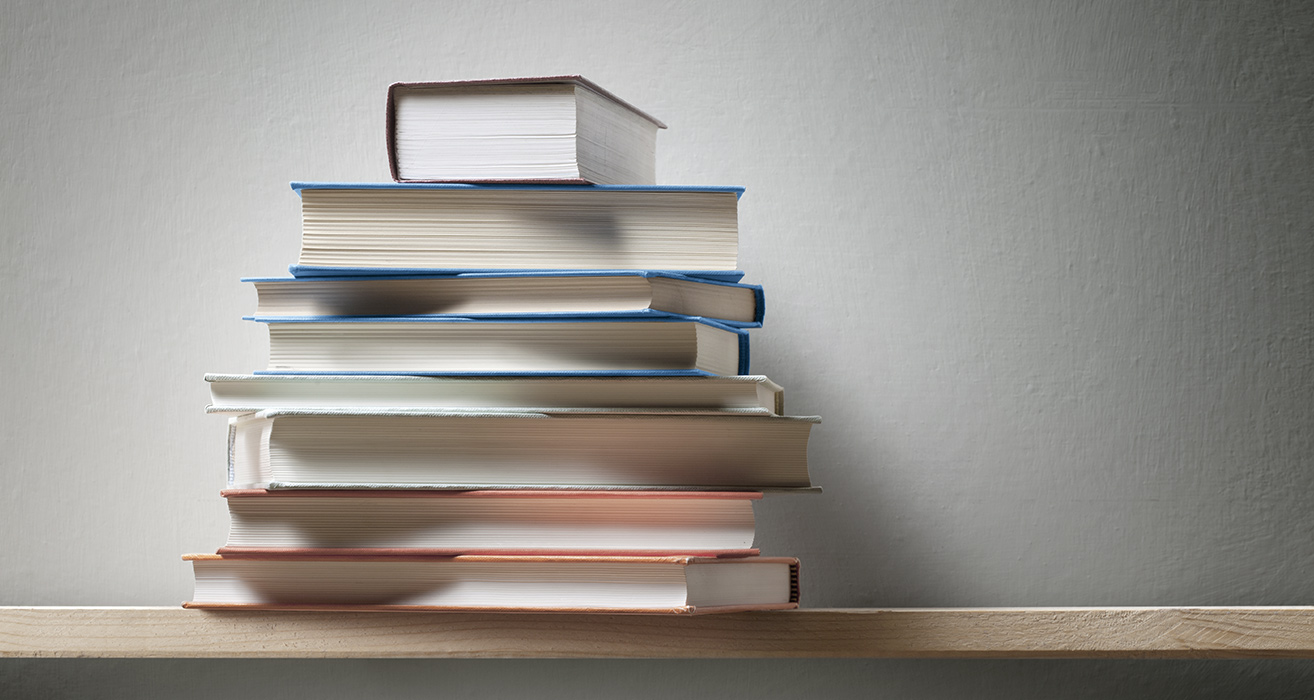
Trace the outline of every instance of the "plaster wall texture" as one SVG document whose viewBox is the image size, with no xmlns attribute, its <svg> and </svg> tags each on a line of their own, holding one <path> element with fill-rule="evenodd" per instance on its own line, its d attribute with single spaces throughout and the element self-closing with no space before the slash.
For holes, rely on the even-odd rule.
<svg viewBox="0 0 1314 700">
<path fill-rule="evenodd" d="M 784 385 L 791 413 L 823 415 L 810 455 L 823 496 L 768 498 L 758 510 L 763 553 L 801 556 L 806 606 L 957 606 L 1309 604 L 1314 601 L 1314 412 L 1314 8 L 1301 2 L 1006 1 L 473 3 L 235 2 L 6 3 L 0 7 L 0 322 L 5 379 L 1 394 L 0 605 L 172 605 L 190 596 L 190 573 L 179 554 L 212 549 L 224 540 L 223 419 L 204 415 L 206 371 L 248 372 L 265 364 L 263 329 L 240 320 L 255 304 L 239 276 L 278 275 L 298 255 L 299 207 L 288 180 L 388 180 L 383 143 L 383 90 L 391 82 L 580 72 L 668 122 L 657 147 L 660 183 L 743 185 L 741 267 L 767 291 L 767 326 L 753 334 L 754 368 Z M 0 661 L 0 696 L 177 692 L 208 696 L 348 697 L 381 688 L 400 698 L 444 689 L 454 695 L 665 696 L 670 681 L 720 694 L 934 697 L 1253 697 L 1302 696 L 1314 679 L 1308 666 L 1284 663 L 1006 662 L 214 662 Z"/>
</svg>

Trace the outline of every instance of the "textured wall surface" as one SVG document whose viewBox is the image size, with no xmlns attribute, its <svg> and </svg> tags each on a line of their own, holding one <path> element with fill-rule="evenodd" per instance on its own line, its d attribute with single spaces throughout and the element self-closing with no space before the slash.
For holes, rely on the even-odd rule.
<svg viewBox="0 0 1314 700">
<path fill-rule="evenodd" d="M 299 207 L 288 180 L 385 180 L 383 94 L 389 82 L 581 72 L 669 123 L 658 142 L 659 182 L 741 185 L 742 266 L 768 293 L 767 326 L 753 335 L 754 369 L 785 385 L 790 412 L 824 415 L 810 455 L 823 496 L 768 499 L 758 511 L 763 552 L 803 558 L 806 606 L 1312 604 L 1314 591 L 1314 10 L 1303 2 L 972 1 L 810 2 L 369 3 L 349 2 L 7 2 L 0 6 L 0 344 L 6 376 L 0 398 L 0 605 L 171 605 L 190 597 L 190 573 L 179 554 L 214 549 L 225 537 L 223 419 L 204 415 L 206 371 L 245 372 L 264 366 L 265 331 L 240 319 L 255 303 L 239 276 L 279 275 L 298 253 Z M 0 661 L 0 695 L 361 696 L 377 686 L 400 698 L 445 689 L 455 696 L 666 697 L 675 685 L 728 695 L 793 696 L 816 690 L 851 697 L 1302 697 L 1314 681 L 1309 665 L 1276 663 L 1018 662 L 220 662 Z"/>
</svg>

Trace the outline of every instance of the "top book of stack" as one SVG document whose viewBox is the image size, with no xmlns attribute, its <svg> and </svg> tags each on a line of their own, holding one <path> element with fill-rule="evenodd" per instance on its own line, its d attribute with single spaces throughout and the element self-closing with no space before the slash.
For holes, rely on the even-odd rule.
<svg viewBox="0 0 1314 700">
<path fill-rule="evenodd" d="M 519 182 L 575 184 L 655 184 L 655 132 L 666 125 L 579 75 L 528 78 L 391 84 L 387 104 L 387 147 L 392 178 L 400 182 Z"/>
</svg>

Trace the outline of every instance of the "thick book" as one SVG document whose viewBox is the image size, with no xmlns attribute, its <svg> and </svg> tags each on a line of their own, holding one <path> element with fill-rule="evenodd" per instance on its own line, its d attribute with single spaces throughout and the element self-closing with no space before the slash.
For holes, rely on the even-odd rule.
<svg viewBox="0 0 1314 700">
<path fill-rule="evenodd" d="M 631 490 L 732 490 L 755 491 L 811 488 L 806 454 L 810 430 L 819 418 L 754 415 L 590 414 L 492 413 L 391 409 L 272 409 L 229 419 L 229 488 L 373 488 Z"/>
<path fill-rule="evenodd" d="M 230 516 L 229 536 L 219 553 L 276 553 L 292 555 L 462 554 L 613 555 L 641 553 L 653 555 L 740 556 L 755 555 L 753 501 L 762 498 L 760 493 L 736 492 L 509 490 L 475 491 L 394 490 L 224 490 Z"/>
<path fill-rule="evenodd" d="M 737 375 L 718 377 L 439 377 L 395 375 L 278 375 L 206 374 L 212 398 L 208 413 L 242 414 L 273 408 L 332 408 L 336 407 L 465 409 L 491 412 L 525 410 L 552 413 L 579 411 L 722 413 L 784 414 L 783 389 L 765 376 Z"/>
<path fill-rule="evenodd" d="M 666 273 L 642 271 L 601 273 L 577 271 L 554 273 L 477 273 L 441 276 L 360 276 L 301 278 L 246 278 L 257 289 L 258 305 L 255 315 L 264 317 L 349 316 L 415 316 L 438 315 L 484 317 L 528 317 L 571 318 L 605 315 L 617 318 L 676 315 L 708 318 L 739 327 L 760 327 L 765 312 L 762 286 L 721 282 Z"/>
<path fill-rule="evenodd" d="M 698 276 L 736 270 L 738 243 L 737 202 L 743 188 L 702 186 L 579 186 L 386 183 L 293 183 L 302 200 L 302 247 L 293 275 L 355 273 L 372 270 L 642 270 L 669 271 Z"/>
<path fill-rule="evenodd" d="M 268 373 L 367 373 L 429 375 L 651 375 L 690 376 L 749 374 L 748 333 L 743 329 L 693 317 L 616 320 L 600 317 L 574 319 L 502 320 L 432 316 L 428 317 L 250 317 L 267 324 L 270 341 Z"/>
<path fill-rule="evenodd" d="M 577 557 L 467 555 L 451 557 L 398 556 L 329 558 L 195 554 L 182 557 L 194 564 L 195 594 L 183 607 L 209 609 L 330 610 L 394 610 L 670 614 L 687 614 L 796 608 L 799 597 L 797 559 L 768 557 L 721 558 L 628 556 L 624 557 L 585 556 Z"/>
<path fill-rule="evenodd" d="M 666 127 L 662 122 L 579 75 L 564 76 L 392 84 L 388 90 L 386 109 L 387 150 L 391 175 L 397 181 L 446 182 L 529 181 L 584 184 L 655 184 L 655 151 L 657 131 Z"/>
</svg>

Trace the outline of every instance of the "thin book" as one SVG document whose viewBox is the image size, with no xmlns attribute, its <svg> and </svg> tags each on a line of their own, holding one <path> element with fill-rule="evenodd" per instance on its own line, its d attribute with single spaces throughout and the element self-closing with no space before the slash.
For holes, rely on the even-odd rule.
<svg viewBox="0 0 1314 700">
<path fill-rule="evenodd" d="M 280 490 L 224 490 L 230 518 L 229 536 L 220 554 L 276 554 L 308 556 L 402 554 L 451 555 L 476 553 L 514 555 L 650 555 L 755 556 L 753 503 L 763 496 L 754 492 L 507 490 L 461 491 L 376 489 L 372 490 L 298 489 Z"/>
<path fill-rule="evenodd" d="M 305 374 L 208 374 L 204 375 L 211 393 L 210 413 L 243 414 L 274 408 L 393 408 L 560 413 L 575 412 L 660 413 L 742 413 L 783 415 L 784 409 L 783 389 L 763 375 L 734 375 L 718 377 L 456 377 L 399 375 Z"/>
<path fill-rule="evenodd" d="M 651 271 L 565 271 L 552 273 L 507 272 L 417 276 L 363 276 L 268 278 L 246 278 L 257 290 L 258 306 L 255 315 L 268 318 L 319 316 L 421 316 L 436 315 L 493 318 L 574 318 L 604 315 L 613 318 L 640 318 L 654 316 L 687 316 L 708 318 L 739 327 L 760 327 L 765 312 L 762 287 Z"/>
<path fill-rule="evenodd" d="M 780 557 L 707 558 L 700 557 L 598 556 L 567 557 L 466 555 L 451 557 L 398 556 L 320 558 L 246 555 L 195 554 L 183 556 L 194 565 L 195 595 L 184 607 L 205 609 L 526 612 L 634 614 L 692 614 L 797 608 L 798 598 L 798 560 Z"/>
</svg>

